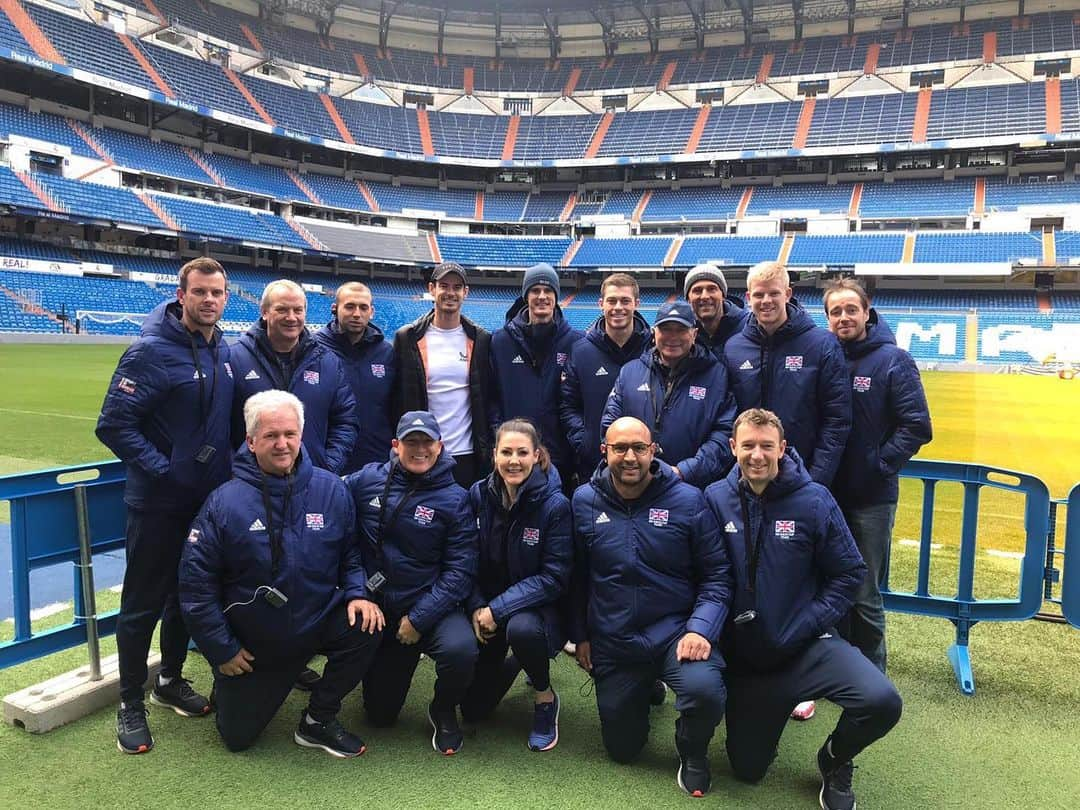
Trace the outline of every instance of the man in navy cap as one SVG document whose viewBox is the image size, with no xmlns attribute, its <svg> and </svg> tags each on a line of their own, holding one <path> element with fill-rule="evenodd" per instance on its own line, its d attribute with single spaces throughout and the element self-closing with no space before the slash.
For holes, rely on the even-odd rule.
<svg viewBox="0 0 1080 810">
<path fill-rule="evenodd" d="M 370 465 L 345 479 L 356 506 L 360 542 L 367 575 L 367 589 L 385 614 L 386 631 L 363 685 L 364 706 L 369 722 L 378 728 L 393 725 L 403 707 L 421 651 L 435 661 L 436 680 L 428 717 L 433 729 L 432 744 L 435 750 L 450 756 L 461 749 L 463 738 L 456 711 L 470 684 L 478 654 L 477 643 L 462 604 L 472 592 L 478 564 L 478 539 L 476 523 L 466 491 L 454 482 L 454 458 L 444 451 L 440 425 L 429 411 L 409 411 L 399 419 L 390 462 Z"/>
<path fill-rule="evenodd" d="M 662 457 L 682 479 L 702 489 L 725 474 L 734 460 L 728 444 L 735 413 L 735 401 L 729 388 L 727 371 L 711 351 L 696 343 L 697 331 L 693 310 L 686 301 L 675 301 L 661 306 L 654 322 L 654 345 L 623 367 L 610 396 L 602 421 L 604 431 L 621 416 L 633 416 L 645 423 L 662 452 Z"/>
<path fill-rule="evenodd" d="M 524 275 L 521 295 L 507 312 L 506 324 L 491 336 L 491 354 L 495 396 L 494 426 L 509 418 L 527 418 L 537 427 L 564 484 L 564 493 L 571 494 L 575 468 L 574 455 L 559 422 L 560 383 L 573 344 L 584 336 L 581 332 L 570 327 L 559 306 L 560 286 L 558 275 L 550 265 L 541 263 L 529 268 Z"/>
</svg>

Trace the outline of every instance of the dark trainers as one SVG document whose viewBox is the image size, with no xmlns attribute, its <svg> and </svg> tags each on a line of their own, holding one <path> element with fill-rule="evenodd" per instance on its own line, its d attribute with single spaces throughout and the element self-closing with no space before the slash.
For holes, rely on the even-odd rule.
<svg viewBox="0 0 1080 810">
<path fill-rule="evenodd" d="M 856 810 L 856 801 L 852 788 L 853 773 L 854 767 L 852 761 L 838 762 L 828 751 L 828 740 L 818 752 L 818 765 L 822 779 L 822 785 L 819 795 L 820 806 L 825 810 Z"/>
<path fill-rule="evenodd" d="M 178 677 L 172 679 L 170 683 L 163 684 L 159 675 L 150 696 L 150 701 L 155 704 L 173 709 L 179 715 L 189 717 L 203 716 L 210 712 L 210 704 L 208 700 L 194 691 L 189 680 Z"/>
<path fill-rule="evenodd" d="M 299 691 L 310 692 L 321 680 L 322 675 L 310 668 L 306 667 L 298 676 L 292 688 Z"/>
<path fill-rule="evenodd" d="M 651 688 L 649 701 L 652 706 L 661 706 L 665 701 L 668 687 L 662 680 L 655 680 Z"/>
<path fill-rule="evenodd" d="M 367 750 L 362 739 L 345 729 L 336 717 L 324 723 L 308 723 L 309 717 L 305 711 L 294 734 L 294 740 L 299 746 L 320 749 L 333 756 L 341 758 L 350 758 L 360 756 Z"/>
<path fill-rule="evenodd" d="M 433 729 L 432 744 L 434 749 L 448 756 L 455 754 L 461 750 L 463 743 L 463 734 L 457 720 L 456 709 L 438 710 L 432 702 L 428 709 L 428 717 Z"/>
<path fill-rule="evenodd" d="M 549 703 L 535 703 L 533 726 L 528 739 L 528 748 L 533 751 L 547 751 L 552 749 L 558 744 L 558 722 L 560 707 L 560 702 L 557 693 L 553 693 L 555 699 Z"/>
<path fill-rule="evenodd" d="M 138 754 L 150 751 L 154 745 L 147 718 L 147 710 L 141 701 L 133 704 L 121 703 L 117 715 L 117 747 L 121 752 L 131 754 Z"/>
<path fill-rule="evenodd" d="M 711 784 L 711 776 L 707 756 L 680 756 L 680 766 L 677 773 L 677 784 L 689 795 L 696 798 L 702 797 L 709 791 Z"/>
</svg>

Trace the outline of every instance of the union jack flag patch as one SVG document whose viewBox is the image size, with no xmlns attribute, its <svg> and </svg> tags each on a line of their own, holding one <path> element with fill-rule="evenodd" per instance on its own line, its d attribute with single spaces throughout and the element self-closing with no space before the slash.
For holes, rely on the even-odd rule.
<svg viewBox="0 0 1080 810">
<path fill-rule="evenodd" d="M 311 370 L 303 371 L 303 379 L 305 383 L 312 385 L 318 385 L 320 381 L 320 376 L 318 371 Z"/>
<path fill-rule="evenodd" d="M 306 525 L 308 529 L 315 531 L 321 531 L 324 527 L 324 517 L 322 513 L 306 513 Z"/>
<path fill-rule="evenodd" d="M 557 352 L 556 357 L 557 364 L 562 367 L 567 361 L 568 357 L 567 353 L 563 352 Z"/>
<path fill-rule="evenodd" d="M 433 509 L 423 506 L 418 505 L 415 510 L 414 515 L 414 519 L 419 523 L 423 525 L 427 525 L 431 523 L 435 514 Z"/>
<path fill-rule="evenodd" d="M 703 400 L 707 393 L 707 388 L 700 386 L 689 386 L 689 395 L 691 399 L 699 400 Z"/>
<path fill-rule="evenodd" d="M 524 528 L 522 538 L 523 542 L 529 545 L 534 545 L 538 543 L 540 539 L 540 533 L 538 528 Z"/>
<path fill-rule="evenodd" d="M 122 377 L 117 385 L 118 389 L 127 394 L 134 394 L 136 389 L 136 383 L 132 380 L 126 377 Z"/>
<path fill-rule="evenodd" d="M 853 386 L 854 390 L 863 393 L 870 391 L 872 377 L 859 376 L 855 376 L 853 380 Z"/>
<path fill-rule="evenodd" d="M 776 536 L 785 539 L 791 539 L 795 533 L 795 521 L 791 520 L 777 520 L 775 523 L 775 532 Z"/>
<path fill-rule="evenodd" d="M 803 367 L 803 356 L 800 355 L 796 356 L 785 356 L 785 369 L 791 371 L 801 370 Z"/>
<path fill-rule="evenodd" d="M 669 510 L 665 509 L 650 508 L 648 518 L 648 522 L 657 527 L 662 527 L 667 525 L 669 520 Z"/>
<path fill-rule="evenodd" d="M 380 378 L 385 378 L 385 364 L 376 364 L 372 363 L 371 366 L 371 372 L 373 377 Z"/>
</svg>

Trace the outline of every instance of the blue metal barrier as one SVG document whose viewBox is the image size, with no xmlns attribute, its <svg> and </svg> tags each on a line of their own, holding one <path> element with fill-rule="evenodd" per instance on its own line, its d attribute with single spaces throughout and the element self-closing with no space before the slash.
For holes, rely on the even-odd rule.
<svg viewBox="0 0 1080 810">
<path fill-rule="evenodd" d="M 1067 505 L 1068 512 L 1066 532 L 1066 539 L 1061 594 L 1061 607 L 1066 620 L 1075 627 L 1080 628 L 1080 482 L 1072 490 L 1068 498 Z"/>
<path fill-rule="evenodd" d="M 923 483 L 923 505 L 917 580 L 914 592 L 902 593 L 882 588 L 886 609 L 949 619 L 956 627 L 956 640 L 947 652 L 960 687 L 965 694 L 973 694 L 975 689 L 968 645 L 970 628 L 981 620 L 1001 621 L 1029 619 L 1037 613 L 1042 603 L 1042 590 L 1049 520 L 1050 497 L 1048 489 L 1042 481 L 1030 475 L 978 465 L 936 461 L 912 460 L 900 472 L 904 477 L 921 479 Z M 973 592 L 980 492 L 986 487 L 1020 493 L 1025 496 L 1024 523 L 1026 542 L 1020 577 L 1018 599 L 975 599 Z M 939 482 L 960 483 L 963 487 L 963 496 L 958 585 L 956 596 L 931 595 L 929 588 L 930 560 L 934 516 L 935 488 Z"/>
<path fill-rule="evenodd" d="M 124 547 L 126 512 L 122 497 L 125 477 L 123 465 L 118 460 L 19 475 L 0 477 L 0 500 L 9 501 L 11 516 L 12 574 L 15 634 L 12 641 L 0 643 L 0 669 L 87 642 L 87 633 L 82 583 L 78 567 L 73 568 L 75 619 L 69 624 L 34 634 L 31 627 L 30 574 L 32 570 L 63 562 L 77 563 L 79 558 L 79 527 L 76 515 L 76 488 L 85 488 L 91 548 L 94 554 Z M 115 631 L 116 611 L 99 618 L 99 633 L 107 634 Z"/>
</svg>

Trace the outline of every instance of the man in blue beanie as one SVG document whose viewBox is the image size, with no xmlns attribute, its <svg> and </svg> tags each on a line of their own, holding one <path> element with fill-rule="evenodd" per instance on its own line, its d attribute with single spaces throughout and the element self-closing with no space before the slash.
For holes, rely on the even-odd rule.
<svg viewBox="0 0 1080 810">
<path fill-rule="evenodd" d="M 524 418 L 533 422 L 540 432 L 542 441 L 562 479 L 565 493 L 571 493 L 575 466 L 573 453 L 559 423 L 559 402 L 561 377 L 572 347 L 583 335 L 569 326 L 559 306 L 560 282 L 557 274 L 550 264 L 540 263 L 527 269 L 523 279 L 521 295 L 507 312 L 506 324 L 492 335 L 491 344 L 492 375 L 494 382 L 494 426 L 509 418 Z"/>
</svg>

